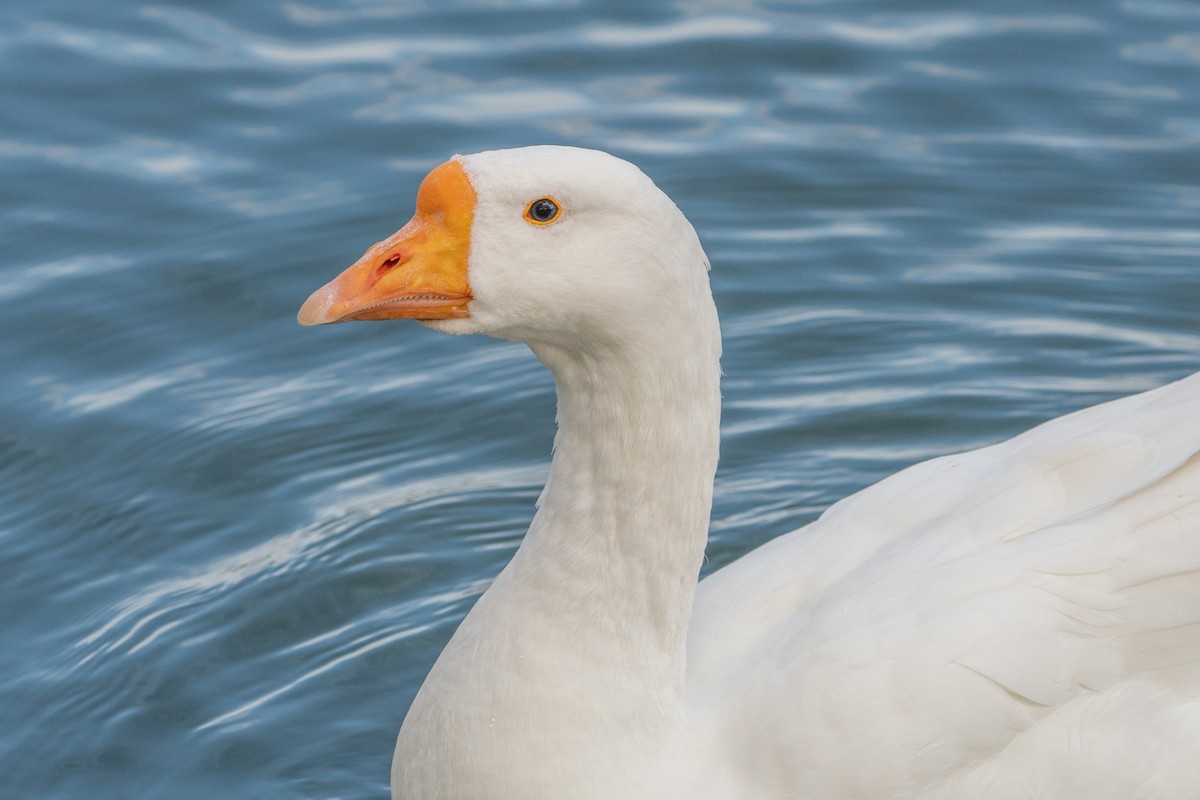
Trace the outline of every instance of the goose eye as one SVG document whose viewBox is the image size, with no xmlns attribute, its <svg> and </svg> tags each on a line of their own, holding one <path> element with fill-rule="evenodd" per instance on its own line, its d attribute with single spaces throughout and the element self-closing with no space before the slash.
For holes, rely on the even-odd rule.
<svg viewBox="0 0 1200 800">
<path fill-rule="evenodd" d="M 530 203 L 525 212 L 525 218 L 530 222 L 540 225 L 548 224 L 554 221 L 559 217 L 561 210 L 556 201 L 550 198 L 541 198 Z"/>
</svg>

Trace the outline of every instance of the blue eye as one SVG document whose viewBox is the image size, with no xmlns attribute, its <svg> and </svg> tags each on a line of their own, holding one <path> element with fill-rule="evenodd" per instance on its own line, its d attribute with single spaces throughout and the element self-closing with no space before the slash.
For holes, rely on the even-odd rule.
<svg viewBox="0 0 1200 800">
<path fill-rule="evenodd" d="M 530 203 L 525 212 L 525 218 L 532 223 L 542 225 L 551 223 L 559 217 L 561 210 L 556 201 L 550 198 L 540 198 Z"/>
</svg>

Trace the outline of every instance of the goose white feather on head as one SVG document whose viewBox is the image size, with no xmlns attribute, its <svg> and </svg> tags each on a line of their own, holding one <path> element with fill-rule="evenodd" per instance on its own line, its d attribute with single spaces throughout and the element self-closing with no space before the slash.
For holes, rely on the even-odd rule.
<svg viewBox="0 0 1200 800">
<path fill-rule="evenodd" d="M 602 152 L 567 147 L 538 146 L 459 157 L 478 195 L 469 270 L 475 293 L 470 315 L 482 331 L 506 338 L 533 341 L 546 338 L 565 346 L 574 337 L 589 341 L 633 334 L 675 307 L 675 296 L 700 290 L 707 295 L 706 261 L 693 229 L 671 201 L 634 165 Z M 548 225 L 531 224 L 523 214 L 530 202 L 549 197 L 562 208 L 558 218 Z"/>
</svg>

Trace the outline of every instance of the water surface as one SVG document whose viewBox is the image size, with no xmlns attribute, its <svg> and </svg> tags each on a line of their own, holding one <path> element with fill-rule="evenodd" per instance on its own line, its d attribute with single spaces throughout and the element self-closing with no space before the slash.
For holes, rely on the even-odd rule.
<svg viewBox="0 0 1200 800">
<path fill-rule="evenodd" d="M 708 570 L 811 519 L 835 500 L 917 460 L 994 441 L 1069 410 L 1159 384 L 1200 369 L 1200 9 L 1182 0 L 993 3 L 986 14 L 954 3 L 813 2 L 384 2 L 151 4 L 51 0 L 0 7 L 0 232 L 0 730 L 4 796 L 49 798 L 383 798 L 394 735 L 420 681 L 461 617 L 516 547 L 545 474 L 552 432 L 552 382 L 520 345 L 438 335 L 409 323 L 299 329 L 293 315 L 307 294 L 408 218 L 419 178 L 452 153 L 549 141 L 602 148 L 637 162 L 682 206 L 706 242 L 726 341 L 723 442 Z"/>
</svg>

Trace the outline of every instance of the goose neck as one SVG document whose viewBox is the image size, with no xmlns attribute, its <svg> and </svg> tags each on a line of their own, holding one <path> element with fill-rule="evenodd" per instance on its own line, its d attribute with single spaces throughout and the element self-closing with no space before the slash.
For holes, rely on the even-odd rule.
<svg viewBox="0 0 1200 800">
<path fill-rule="evenodd" d="M 719 406 L 719 368 L 715 351 L 669 355 L 653 348 L 640 350 L 636 357 L 584 356 L 536 347 L 535 352 L 554 373 L 558 391 L 558 430 L 550 473 L 531 527 L 510 569 L 530 594 L 541 595 L 536 604 L 586 650 L 590 640 L 597 646 L 586 657 L 597 658 L 602 652 L 623 662 L 652 660 L 643 669 L 662 668 L 681 683 L 687 624 L 707 536 L 718 444 Z"/>
</svg>

